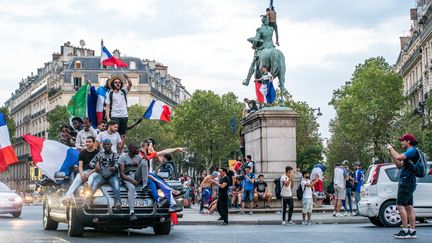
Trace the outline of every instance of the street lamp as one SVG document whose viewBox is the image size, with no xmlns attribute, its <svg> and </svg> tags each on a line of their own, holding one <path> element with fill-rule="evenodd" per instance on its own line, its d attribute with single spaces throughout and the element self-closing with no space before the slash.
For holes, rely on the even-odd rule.
<svg viewBox="0 0 432 243">
<path fill-rule="evenodd" d="M 316 108 L 311 110 L 316 111 L 317 111 L 317 116 L 320 117 L 323 115 L 320 110 L 320 107 Z"/>
</svg>

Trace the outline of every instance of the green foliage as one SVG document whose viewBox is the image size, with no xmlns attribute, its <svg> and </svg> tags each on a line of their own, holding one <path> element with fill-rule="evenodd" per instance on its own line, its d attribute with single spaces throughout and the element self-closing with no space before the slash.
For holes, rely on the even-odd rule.
<svg viewBox="0 0 432 243">
<path fill-rule="evenodd" d="M 49 124 L 48 133 L 48 139 L 54 140 L 58 140 L 59 139 L 60 131 L 61 126 L 66 124 L 67 126 L 69 123 L 69 114 L 68 114 L 66 106 L 61 106 L 57 105 L 55 108 L 48 112 L 47 116 L 47 120 Z"/>
<path fill-rule="evenodd" d="M 291 95 L 286 91 L 284 91 L 284 99 L 285 101 L 284 105 L 291 108 L 298 113 L 299 116 L 297 121 L 296 134 L 296 138 L 297 162 L 297 166 L 302 170 L 312 170 L 313 165 L 323 160 L 323 150 L 322 141 L 320 135 L 318 131 L 319 125 L 313 109 L 306 102 L 298 101 L 294 101 Z M 274 105 L 279 105 L 279 101 Z"/>
<path fill-rule="evenodd" d="M 243 105 L 237 101 L 237 97 L 232 93 L 230 93 L 220 96 L 211 91 L 207 91 L 197 90 L 188 101 L 187 100 L 175 108 L 175 115 L 173 118 L 173 125 L 175 132 L 176 140 L 181 142 L 184 146 L 188 148 L 195 161 L 195 165 L 198 170 L 209 169 L 215 165 L 221 166 L 232 156 L 231 152 L 234 148 L 238 149 L 238 137 L 237 133 L 232 134 L 231 125 L 231 119 L 234 113 L 236 117 L 236 131 L 238 131 L 240 117 Z"/>
<path fill-rule="evenodd" d="M 363 64 L 359 64 L 356 68 L 350 82 L 334 92 L 333 97 L 330 103 L 336 109 L 337 115 L 336 119 L 332 122 L 331 127 L 333 134 L 329 142 L 328 151 L 328 159 L 330 163 L 340 162 L 345 159 L 352 161 L 370 162 L 372 158 L 382 160 L 388 156 L 384 148 L 385 144 L 391 141 L 392 135 L 392 124 L 397 117 L 403 103 L 402 88 L 402 79 L 382 57 L 367 59 Z"/>
<path fill-rule="evenodd" d="M 4 107 L 0 107 L 0 112 L 2 112 L 5 116 L 6 123 L 9 131 L 10 140 L 11 138 L 12 140 L 14 136 L 15 138 L 15 134 L 16 128 L 15 123 L 12 117 L 9 116 L 9 112 L 8 108 L 3 106 Z M 14 142 L 11 140 L 12 144 Z"/>
</svg>

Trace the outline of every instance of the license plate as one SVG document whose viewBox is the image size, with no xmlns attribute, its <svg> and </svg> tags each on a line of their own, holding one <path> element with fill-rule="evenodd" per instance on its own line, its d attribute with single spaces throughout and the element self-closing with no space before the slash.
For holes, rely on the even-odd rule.
<svg viewBox="0 0 432 243">
<path fill-rule="evenodd" d="M 136 199 L 134 203 L 134 207 L 148 207 L 149 205 L 149 201 L 146 200 Z M 121 203 L 122 207 L 128 207 L 129 205 L 128 206 L 128 201 L 126 200 L 122 200 Z"/>
</svg>

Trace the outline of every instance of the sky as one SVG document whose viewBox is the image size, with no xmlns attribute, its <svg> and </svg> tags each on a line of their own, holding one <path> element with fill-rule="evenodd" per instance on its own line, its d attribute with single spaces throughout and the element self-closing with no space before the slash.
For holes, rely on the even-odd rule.
<svg viewBox="0 0 432 243">
<path fill-rule="evenodd" d="M 259 16 L 264 13 L 269 0 L 144 0 L 140 1 L 126 0 L 82 0 L 56 1 L 18 0 L 12 1 L 0 0 L 0 54 L 0 104 L 4 103 L 18 86 L 20 80 L 33 73 L 46 62 L 51 61 L 51 54 L 59 51 L 60 46 L 67 41 L 78 47 L 81 39 L 85 40 L 87 48 L 96 50 L 96 55 L 100 55 L 100 42 L 101 38 L 109 50 L 119 49 L 123 55 L 156 60 L 167 66 L 170 74 L 179 78 L 191 93 L 196 89 L 212 90 L 219 94 L 234 92 L 242 101 L 244 97 L 255 97 L 253 84 L 247 87 L 242 85 L 253 57 L 253 51 L 246 39 L 255 35 L 256 28 L 261 25 Z M 335 115 L 334 109 L 328 105 L 334 91 L 350 79 L 356 65 L 371 57 L 384 56 L 391 65 L 395 63 L 400 50 L 399 37 L 407 34 L 410 27 L 409 9 L 415 6 L 415 0 L 274 0 L 280 37 L 280 49 L 285 55 L 287 68 L 286 75 L 286 88 L 297 101 L 305 101 L 313 108 L 321 108 L 322 115 L 319 119 L 321 137 L 330 138 L 328 123 Z"/>
</svg>

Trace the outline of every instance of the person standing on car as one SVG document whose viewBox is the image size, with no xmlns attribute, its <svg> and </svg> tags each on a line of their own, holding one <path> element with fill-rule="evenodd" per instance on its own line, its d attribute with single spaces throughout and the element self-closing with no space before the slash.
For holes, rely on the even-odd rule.
<svg viewBox="0 0 432 243">
<path fill-rule="evenodd" d="M 394 234 L 394 237 L 403 239 L 406 238 L 416 238 L 416 220 L 415 211 L 413 205 L 413 194 L 416 188 L 416 178 L 414 168 L 414 164 L 418 161 L 420 156 L 416 147 L 418 144 L 416 137 L 410 134 L 406 134 L 399 138 L 402 144 L 402 148 L 406 149 L 405 153 L 400 154 L 388 143 L 387 147 L 394 163 L 400 169 L 400 175 L 398 187 L 397 200 L 396 202 L 402 222 L 402 228 L 398 234 Z M 410 227 L 408 230 L 408 220 Z"/>
<path fill-rule="evenodd" d="M 114 199 L 114 205 L 116 210 L 121 210 L 120 185 L 120 181 L 117 175 L 118 169 L 118 163 L 119 155 L 111 150 L 112 145 L 110 139 L 103 139 L 102 144 L 104 150 L 99 152 L 92 160 L 90 163 L 90 167 L 95 169 L 97 173 L 94 177 L 93 182 L 91 186 L 91 193 L 89 196 L 90 200 L 98 188 L 104 183 L 109 183 L 112 188 Z M 88 206 L 88 197 L 85 201 L 85 206 Z"/>
<path fill-rule="evenodd" d="M 89 185 L 91 185 L 93 181 L 91 176 L 96 171 L 90 167 L 90 163 L 95 156 L 99 153 L 99 150 L 95 148 L 95 137 L 89 136 L 86 140 L 86 144 L 85 149 L 80 152 L 79 157 L 79 175 L 77 175 L 65 195 L 65 199 L 64 204 L 66 204 L 71 198 L 73 194 L 80 185 L 88 180 Z"/>
<path fill-rule="evenodd" d="M 147 187 L 148 177 L 148 167 L 146 161 L 142 157 L 138 155 L 139 147 L 136 143 L 132 143 L 128 145 L 128 152 L 121 155 L 118 161 L 119 166 L 120 170 L 120 177 L 122 178 L 123 182 L 127 188 L 128 192 L 128 203 L 130 214 L 130 220 L 132 221 L 137 220 L 134 210 L 134 205 L 136 197 L 136 186 L 142 183 L 143 188 Z"/>
<path fill-rule="evenodd" d="M 112 90 L 108 92 L 105 100 L 106 106 L 106 115 L 107 121 L 113 120 L 117 120 L 119 125 L 118 131 L 121 136 L 125 135 L 127 130 L 128 117 L 127 102 L 127 95 L 130 90 L 132 86 L 132 83 L 129 77 L 125 73 L 124 76 L 127 81 L 127 87 L 123 87 L 124 83 L 122 76 L 114 76 L 108 81 Z"/>
<path fill-rule="evenodd" d="M 218 186 L 218 193 L 217 208 L 223 222 L 221 225 L 228 225 L 228 189 L 230 181 L 227 175 L 227 169 L 222 167 L 219 171 L 220 175 L 220 179 L 218 182 L 214 179 L 211 179 L 211 182 Z"/>
</svg>

